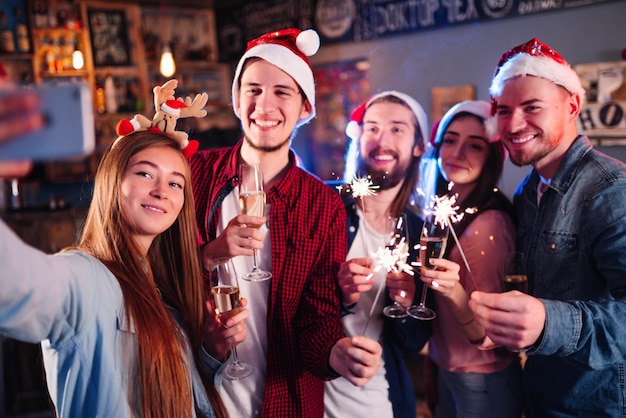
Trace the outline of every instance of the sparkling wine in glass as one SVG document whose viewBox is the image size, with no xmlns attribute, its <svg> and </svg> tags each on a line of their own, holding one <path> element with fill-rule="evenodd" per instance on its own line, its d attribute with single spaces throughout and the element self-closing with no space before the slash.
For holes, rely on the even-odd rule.
<svg viewBox="0 0 626 418">
<path fill-rule="evenodd" d="M 385 247 L 391 251 L 398 250 L 406 250 L 401 252 L 408 253 L 408 237 L 407 220 L 406 215 L 402 214 L 398 216 L 390 216 L 386 218 L 384 237 L 385 235 Z M 386 306 L 383 310 L 383 314 L 392 318 L 402 318 L 407 316 L 406 308 L 394 300 L 393 304 Z M 403 274 L 402 272 L 394 274 Z M 402 262 L 406 262 L 406 260 L 402 260 Z"/>
<path fill-rule="evenodd" d="M 506 258 L 504 282 L 503 283 L 503 290 L 505 291 L 517 290 L 524 293 L 528 293 L 528 285 L 525 265 L 524 254 L 521 252 L 513 252 L 508 254 Z"/>
<path fill-rule="evenodd" d="M 218 284 L 211 288 L 211 292 L 215 306 L 215 311 L 218 316 L 223 313 L 240 308 L 240 295 L 236 274 L 230 274 L 230 269 L 227 262 L 218 265 L 217 270 Z M 231 348 L 231 363 L 224 371 L 224 377 L 233 380 L 245 378 L 253 372 L 254 368 L 251 364 L 241 362 L 238 357 L 236 347 Z"/>
<path fill-rule="evenodd" d="M 241 213 L 247 215 L 262 217 L 265 215 L 266 203 L 266 196 L 263 187 L 263 177 L 260 165 L 241 164 L 239 167 L 239 175 L 240 179 L 239 190 L 239 201 Z M 271 272 L 263 271 L 258 265 L 258 250 L 254 248 L 253 269 L 242 277 L 250 281 L 261 281 L 266 280 L 272 277 Z M 259 228 L 263 225 L 250 225 L 255 228 Z"/>
<path fill-rule="evenodd" d="M 435 268 L 430 262 L 431 259 L 443 258 L 447 244 L 449 229 L 449 224 L 446 222 L 436 222 L 437 218 L 433 213 L 426 218 L 423 226 L 420 241 L 420 256 L 421 268 L 431 269 Z M 407 313 L 412 317 L 421 320 L 431 320 L 436 317 L 436 313 L 425 305 L 426 296 L 428 288 L 428 284 L 424 283 L 420 303 L 407 308 Z"/>
</svg>

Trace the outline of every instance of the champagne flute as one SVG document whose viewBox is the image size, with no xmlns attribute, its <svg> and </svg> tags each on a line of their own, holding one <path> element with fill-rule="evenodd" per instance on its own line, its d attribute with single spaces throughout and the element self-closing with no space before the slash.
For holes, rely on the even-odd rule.
<svg viewBox="0 0 626 418">
<path fill-rule="evenodd" d="M 239 189 L 239 200 L 241 213 L 245 215 L 251 215 L 261 217 L 265 215 L 266 196 L 263 187 L 263 177 L 260 165 L 241 164 L 239 167 L 239 176 L 240 180 Z M 254 250 L 253 269 L 242 278 L 250 281 L 263 281 L 271 278 L 272 274 L 259 268 L 258 263 L 258 252 L 256 248 Z M 255 228 L 259 228 L 263 225 L 250 225 Z"/>
<path fill-rule="evenodd" d="M 516 290 L 524 293 L 528 293 L 528 284 L 525 261 L 525 256 L 523 252 L 518 251 L 514 251 L 506 255 L 505 262 L 505 271 L 503 285 L 503 291 L 506 292 Z M 525 349 L 518 349 L 506 347 L 509 351 L 518 353 L 526 351 Z"/>
<path fill-rule="evenodd" d="M 524 293 L 528 293 L 528 285 L 525 267 L 524 253 L 517 251 L 509 253 L 506 258 L 504 282 L 503 283 L 503 290 L 505 291 L 517 290 Z"/>
<path fill-rule="evenodd" d="M 215 311 L 218 316 L 223 313 L 240 308 L 239 299 L 240 299 L 239 288 L 236 274 L 231 274 L 227 261 L 217 266 L 217 285 L 212 287 L 211 290 L 215 306 Z M 224 371 L 224 377 L 233 380 L 237 380 L 246 377 L 252 373 L 255 367 L 250 364 L 241 362 L 238 357 L 236 347 L 231 348 L 231 363 Z"/>
<path fill-rule="evenodd" d="M 385 247 L 392 252 L 395 250 L 404 249 L 407 251 L 402 251 L 408 254 L 408 232 L 406 215 L 402 214 L 398 216 L 390 216 L 386 218 L 384 235 L 385 237 Z M 407 316 L 406 308 L 394 300 L 393 304 L 386 306 L 383 310 L 383 315 L 393 318 L 402 318 Z M 403 274 L 402 272 L 393 274 Z"/>
<path fill-rule="evenodd" d="M 431 269 L 435 268 L 429 261 L 434 258 L 442 258 L 446 248 L 449 230 L 449 224 L 446 222 L 437 222 L 437 217 L 433 214 L 429 214 L 424 223 L 420 239 L 420 257 L 421 267 Z M 424 283 L 420 303 L 407 308 L 407 313 L 412 317 L 421 320 L 431 320 L 436 317 L 436 313 L 425 305 L 426 296 L 428 288 L 428 284 Z"/>
</svg>

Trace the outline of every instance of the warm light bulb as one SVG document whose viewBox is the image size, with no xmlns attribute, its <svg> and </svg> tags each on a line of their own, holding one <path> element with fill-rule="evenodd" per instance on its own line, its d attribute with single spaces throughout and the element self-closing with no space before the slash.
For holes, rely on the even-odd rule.
<svg viewBox="0 0 626 418">
<path fill-rule="evenodd" d="M 176 69 L 174 60 L 173 55 L 169 46 L 164 46 L 160 62 L 160 73 L 165 77 L 170 77 L 175 74 Z"/>
<path fill-rule="evenodd" d="M 79 70 L 83 68 L 84 66 L 84 60 L 83 53 L 79 50 L 78 49 L 72 52 L 72 65 L 74 69 Z"/>
</svg>

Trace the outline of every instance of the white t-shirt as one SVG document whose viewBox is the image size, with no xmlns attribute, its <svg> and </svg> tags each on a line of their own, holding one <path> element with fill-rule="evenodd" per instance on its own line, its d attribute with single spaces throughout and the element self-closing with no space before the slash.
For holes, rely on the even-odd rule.
<svg viewBox="0 0 626 418">
<path fill-rule="evenodd" d="M 341 377 L 325 383 L 325 396 L 324 401 L 326 418 L 364 417 L 393 418 L 392 406 L 388 396 L 389 386 L 387 381 L 384 360 L 381 358 L 381 365 L 376 374 L 367 384 L 362 387 L 355 386 L 346 379 Z M 373 288 L 369 292 L 361 294 L 359 301 L 353 310 L 354 314 L 346 315 L 341 319 L 347 336 L 362 335 L 373 303 L 379 288 L 383 287 L 366 330 L 366 336 L 380 341 L 383 328 L 383 310 L 385 303 L 384 291 L 386 271 L 382 269 L 376 273 L 372 280 L 375 280 Z M 378 248 L 384 245 L 384 236 L 369 227 L 362 212 L 359 211 L 359 227 L 355 238 L 348 252 L 347 260 L 368 256 L 372 257 Z"/>
<path fill-rule="evenodd" d="M 266 327 L 268 294 L 272 278 L 264 281 L 252 282 L 241 278 L 253 268 L 253 257 L 236 256 L 228 264 L 228 269 L 234 270 L 234 274 L 229 274 L 228 278 L 232 283 L 236 276 L 240 292 L 240 296 L 248 299 L 247 308 L 250 314 L 246 321 L 247 327 L 247 338 L 236 347 L 240 362 L 248 363 L 254 366 L 254 370 L 250 376 L 237 380 L 229 380 L 222 375 L 224 367 L 229 367 L 231 363 L 230 357 L 222 367 L 216 378 L 216 386 L 229 413 L 231 418 L 260 416 L 265 387 L 265 382 L 267 355 L 267 331 Z M 217 231 L 218 236 L 225 228 L 231 219 L 240 214 L 239 203 L 239 193 L 236 187 L 224 200 L 221 206 L 221 216 L 218 222 Z M 270 271 L 271 265 L 271 248 L 270 235 L 267 223 L 259 229 L 265 233 L 264 248 L 258 252 L 259 266 L 262 270 Z M 224 278 L 224 284 L 228 284 Z"/>
</svg>

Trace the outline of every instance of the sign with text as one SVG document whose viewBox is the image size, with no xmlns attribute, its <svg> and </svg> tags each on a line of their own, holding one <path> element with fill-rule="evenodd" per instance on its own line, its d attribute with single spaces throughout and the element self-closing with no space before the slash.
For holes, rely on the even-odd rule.
<svg viewBox="0 0 626 418">
<path fill-rule="evenodd" d="M 316 29 L 322 38 L 322 45 L 333 43 L 366 41 L 396 35 L 480 21 L 485 21 L 536 14 L 622 0 L 304 0 L 238 1 L 234 0 L 225 5 L 217 5 L 216 10 L 220 55 L 222 60 L 235 60 L 243 53 L 247 41 L 273 30 L 291 27 Z"/>
<path fill-rule="evenodd" d="M 574 66 L 586 91 L 586 101 L 577 120 L 577 124 L 579 131 L 587 134 L 590 138 L 598 143 L 606 145 L 626 144 L 626 62 L 602 62 L 600 63 L 581 64 Z"/>
<path fill-rule="evenodd" d="M 607 141 L 614 140 L 619 138 L 626 139 L 626 101 L 617 101 L 619 102 L 596 103 L 585 104 L 577 120 L 577 125 L 580 131 L 585 133 L 592 139 L 600 140 L 604 144 L 608 145 Z"/>
</svg>

